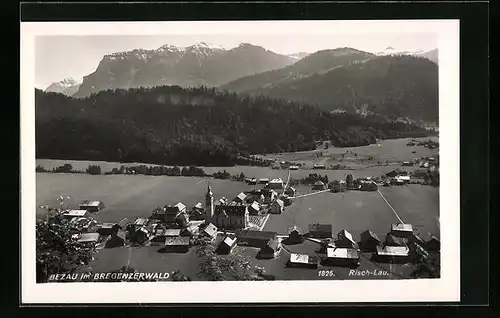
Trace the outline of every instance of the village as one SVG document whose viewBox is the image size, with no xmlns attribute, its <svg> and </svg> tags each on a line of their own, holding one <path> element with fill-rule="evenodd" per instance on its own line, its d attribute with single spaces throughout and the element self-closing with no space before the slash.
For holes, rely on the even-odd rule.
<svg viewBox="0 0 500 318">
<path fill-rule="evenodd" d="M 279 178 L 247 178 L 243 180 L 254 189 L 238 193 L 231 200 L 224 197 L 216 198 L 208 179 L 204 196 L 204 205 L 200 202 L 189 208 L 182 202 L 172 205 L 167 205 L 154 208 L 149 217 L 138 217 L 132 221 L 126 218 L 116 222 L 97 223 L 95 216 L 105 211 L 105 204 L 100 201 L 83 200 L 77 209 L 65 209 L 61 215 L 71 224 L 74 231 L 73 238 L 80 244 L 96 247 L 96 251 L 129 246 L 142 247 L 157 247 L 161 253 L 186 253 L 193 247 L 198 245 L 203 241 L 213 245 L 218 254 L 230 255 L 237 246 L 255 249 L 257 260 L 275 259 L 283 252 L 282 257 L 287 257 L 286 266 L 292 268 L 318 268 L 323 267 L 356 269 L 360 266 L 360 262 L 364 257 L 374 263 L 389 264 L 417 264 L 440 252 L 440 243 L 438 236 L 430 233 L 423 235 L 414 229 L 412 225 L 401 221 L 387 224 L 388 231 L 383 239 L 368 228 L 356 240 L 347 228 L 334 235 L 332 224 L 317 223 L 312 218 L 307 229 L 300 229 L 294 226 L 286 233 L 264 230 L 269 217 L 287 214 L 287 208 L 302 197 L 318 195 L 326 192 L 339 193 L 350 191 L 378 191 L 383 200 L 390 206 L 378 187 L 404 186 L 421 177 L 418 169 L 408 173 L 401 169 L 397 169 L 380 177 L 368 177 L 355 179 L 350 175 L 344 180 L 334 180 L 330 182 L 323 182 L 318 174 L 309 174 L 312 179 L 318 178 L 311 186 L 311 192 L 300 194 L 290 185 L 292 171 L 296 170 L 296 166 L 288 166 L 288 178 L 285 182 Z M 437 161 L 433 158 L 426 158 L 425 162 L 401 162 L 401 166 L 418 165 L 426 170 L 437 168 Z M 307 253 L 296 252 L 293 246 L 299 246 L 305 242 L 316 244 L 318 249 Z"/>
</svg>

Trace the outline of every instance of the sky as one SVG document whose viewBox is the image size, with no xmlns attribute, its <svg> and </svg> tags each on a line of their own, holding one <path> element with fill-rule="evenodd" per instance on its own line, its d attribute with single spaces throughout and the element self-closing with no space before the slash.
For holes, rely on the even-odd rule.
<svg viewBox="0 0 500 318">
<path fill-rule="evenodd" d="M 384 51 L 389 45 L 397 51 L 414 50 L 428 51 L 437 48 L 437 38 L 434 33 L 375 33 L 351 34 L 347 33 L 325 34 L 237 34 L 176 34 L 154 35 L 39 35 L 35 37 L 35 87 L 44 89 L 52 83 L 71 77 L 80 82 L 84 76 L 94 72 L 103 56 L 111 53 L 131 50 L 139 48 L 148 49 L 155 49 L 166 44 L 178 46 L 187 46 L 201 42 L 232 48 L 237 46 L 241 43 L 248 43 L 261 46 L 276 53 L 289 54 L 300 52 L 314 53 L 319 50 L 343 47 L 349 47 L 373 53 Z"/>
</svg>

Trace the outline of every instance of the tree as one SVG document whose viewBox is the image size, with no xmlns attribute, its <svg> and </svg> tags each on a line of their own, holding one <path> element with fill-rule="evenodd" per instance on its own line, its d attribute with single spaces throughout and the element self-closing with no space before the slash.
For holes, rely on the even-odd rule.
<svg viewBox="0 0 500 318">
<path fill-rule="evenodd" d="M 222 256 L 217 254 L 214 244 L 206 241 L 201 241 L 196 253 L 201 259 L 199 275 L 208 280 L 212 281 L 235 280 L 262 280 L 271 279 L 273 278 L 265 274 L 265 270 L 261 267 L 253 266 L 248 258 L 244 255 L 237 251 L 233 251 L 231 254 Z"/>
<path fill-rule="evenodd" d="M 96 249 L 92 246 L 86 246 L 79 243 L 73 236 L 75 233 L 74 227 L 62 217 L 62 210 L 55 208 L 48 208 L 46 219 L 37 223 L 36 228 L 36 278 L 37 282 L 46 282 L 49 278 L 51 274 L 61 274 L 74 273 L 84 266 L 87 266 L 93 259 L 93 254 Z"/>
<path fill-rule="evenodd" d="M 346 186 L 348 187 L 352 187 L 353 185 L 353 176 L 350 174 L 349 173 L 346 177 Z"/>
</svg>

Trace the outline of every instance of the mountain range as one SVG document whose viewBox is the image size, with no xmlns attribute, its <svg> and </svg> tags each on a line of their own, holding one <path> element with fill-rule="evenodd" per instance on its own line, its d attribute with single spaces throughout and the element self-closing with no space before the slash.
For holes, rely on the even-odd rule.
<svg viewBox="0 0 500 318">
<path fill-rule="evenodd" d="M 74 97 L 84 97 L 99 91 L 109 89 L 146 87 L 166 85 L 179 85 L 184 87 L 195 86 L 205 86 L 212 87 L 221 85 L 238 78 L 249 75 L 287 66 L 297 61 L 296 57 L 277 54 L 261 47 L 246 43 L 242 43 L 238 47 L 227 49 L 202 42 L 188 47 L 178 47 L 170 45 L 165 45 L 155 50 L 147 50 L 141 49 L 105 55 L 93 73 L 84 77 L 83 81 Z"/>
<path fill-rule="evenodd" d="M 63 94 L 67 96 L 71 96 L 75 94 L 78 90 L 81 83 L 78 82 L 72 78 L 67 78 L 57 82 L 53 83 L 45 89 L 46 92 L 50 92 L 59 93 Z"/>
<path fill-rule="evenodd" d="M 278 54 L 261 47 L 246 43 L 230 49 L 202 42 L 186 47 L 166 45 L 154 50 L 139 49 L 105 55 L 94 72 L 84 77 L 81 84 L 69 79 L 51 85 L 45 90 L 80 98 L 89 96 L 103 90 L 173 85 L 185 87 L 205 86 L 253 96 L 259 95 L 317 105 L 325 111 L 336 112 L 355 112 L 363 114 L 377 113 L 393 120 L 437 121 L 438 106 L 437 61 L 437 49 L 428 52 L 416 51 L 398 51 L 391 47 L 375 54 L 350 48 L 339 48 L 312 53 L 302 52 L 286 55 Z"/>
</svg>

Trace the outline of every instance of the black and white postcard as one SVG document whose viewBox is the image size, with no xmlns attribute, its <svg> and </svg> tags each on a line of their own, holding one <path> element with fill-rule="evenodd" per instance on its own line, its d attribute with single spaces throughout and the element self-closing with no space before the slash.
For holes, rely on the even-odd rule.
<svg viewBox="0 0 500 318">
<path fill-rule="evenodd" d="M 336 21 L 42 22 L 21 23 L 22 298 L 24 302 L 39 303 L 175 303 L 457 301 L 460 295 L 459 56 L 459 20 Z"/>
</svg>

